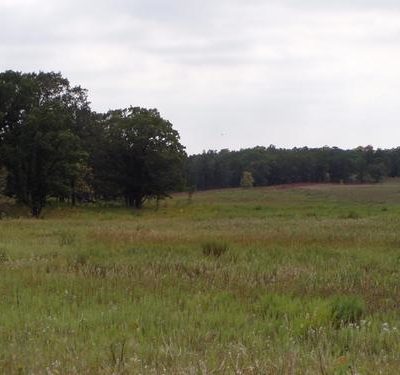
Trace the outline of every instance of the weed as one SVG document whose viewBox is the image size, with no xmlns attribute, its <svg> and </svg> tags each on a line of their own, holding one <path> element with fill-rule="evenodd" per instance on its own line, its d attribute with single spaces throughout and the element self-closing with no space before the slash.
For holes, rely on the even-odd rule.
<svg viewBox="0 0 400 375">
<path fill-rule="evenodd" d="M 8 254 L 5 249 L 0 249 L 0 264 L 3 263 L 5 263 L 9 261 L 10 259 Z"/>
<path fill-rule="evenodd" d="M 111 363 L 114 368 L 121 369 L 124 365 L 125 360 L 124 355 L 125 357 L 125 345 L 126 343 L 124 339 L 120 344 L 121 345 L 112 344 L 110 345 Z"/>
<path fill-rule="evenodd" d="M 70 261 L 68 265 L 76 270 L 82 269 L 81 268 L 86 266 L 88 263 L 89 256 L 88 255 L 83 253 L 78 253 L 80 254 L 76 254 Z"/>
<path fill-rule="evenodd" d="M 81 266 L 83 266 L 87 264 L 88 260 L 88 255 L 84 254 L 78 254 L 75 259 L 75 263 Z"/>
<path fill-rule="evenodd" d="M 228 251 L 229 247 L 227 243 L 226 242 L 214 241 L 209 241 L 202 244 L 202 251 L 205 256 L 210 257 L 210 256 L 218 258 L 225 254 Z"/>
<path fill-rule="evenodd" d="M 288 296 L 284 295 L 271 294 L 267 294 L 260 299 L 259 306 L 259 310 L 261 314 L 264 318 L 273 319 L 278 319 L 278 320 L 287 318 L 292 319 L 302 313 L 303 306 L 300 300 L 296 298 L 292 298 Z"/>
<path fill-rule="evenodd" d="M 63 231 L 59 233 L 59 243 L 60 247 L 73 245 L 76 241 L 76 239 L 75 234 L 67 231 Z"/>
<path fill-rule="evenodd" d="M 354 323 L 359 323 L 359 322 L 365 313 L 365 304 L 363 300 L 359 297 L 353 296 L 339 296 L 334 298 L 330 305 L 331 311 L 331 318 L 333 323 L 335 327 L 339 327 L 345 324 Z"/>
</svg>

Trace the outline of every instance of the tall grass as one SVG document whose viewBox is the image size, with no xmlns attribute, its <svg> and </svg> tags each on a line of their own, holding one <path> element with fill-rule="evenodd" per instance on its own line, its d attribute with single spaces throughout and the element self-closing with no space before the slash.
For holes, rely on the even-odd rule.
<svg viewBox="0 0 400 375">
<path fill-rule="evenodd" d="M 397 194 L 400 184 L 356 187 L 316 186 L 307 189 L 281 190 L 273 189 L 229 190 L 194 194 L 189 204 L 184 194 L 162 203 L 157 212 L 150 205 L 139 214 L 120 207 L 54 208 L 46 210 L 44 220 L 6 217 L 0 224 L 0 374 L 94 374 L 169 373 L 314 374 L 355 374 L 398 373 L 400 362 L 400 319 L 398 312 L 400 297 L 398 282 L 400 275 L 400 199 Z M 357 203 L 348 197 L 354 195 L 358 196 Z"/>
</svg>

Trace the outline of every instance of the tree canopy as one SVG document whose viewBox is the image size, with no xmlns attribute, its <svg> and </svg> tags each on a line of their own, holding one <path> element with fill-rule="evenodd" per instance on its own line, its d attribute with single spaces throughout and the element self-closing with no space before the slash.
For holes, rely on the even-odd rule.
<svg viewBox="0 0 400 375">
<path fill-rule="evenodd" d="M 195 186 L 198 190 L 229 187 L 240 187 L 242 178 L 244 172 L 249 172 L 253 178 L 255 186 L 262 186 L 306 182 L 361 183 L 381 181 L 385 176 L 395 177 L 400 175 L 400 148 L 388 150 L 374 150 L 371 146 L 361 147 L 351 150 L 344 150 L 334 147 L 279 149 L 274 146 L 264 147 L 257 147 L 233 151 L 226 150 L 202 152 L 202 154 L 192 155 L 187 159 L 186 167 L 188 184 Z"/>
<path fill-rule="evenodd" d="M 179 143 L 179 135 L 170 122 L 162 118 L 156 109 L 147 109 L 136 107 L 132 107 L 122 110 L 110 111 L 102 117 L 102 124 L 104 128 L 104 147 L 96 159 L 99 164 L 95 168 L 100 171 L 104 185 L 111 182 L 118 192 L 124 196 L 128 205 L 140 208 L 146 199 L 154 197 L 159 199 L 168 196 L 168 192 L 178 188 L 183 185 L 183 165 L 185 157 L 184 147 Z"/>
<path fill-rule="evenodd" d="M 1 136 L 0 151 L 1 159 L 8 172 L 8 193 L 15 195 L 17 199 L 31 207 L 33 215 L 38 216 L 46 202 L 48 195 L 65 196 L 70 193 L 71 181 L 77 176 L 77 165 L 85 161 L 85 153 L 81 146 L 79 137 L 75 129 L 79 111 L 87 107 L 86 92 L 78 87 L 71 88 L 68 81 L 59 74 L 53 73 L 25 74 L 10 72 L 6 72 L 0 75 L 0 121 Z"/>
<path fill-rule="evenodd" d="M 28 73 L 6 71 L 0 74 L 0 190 L 29 206 L 34 216 L 38 216 L 50 198 L 61 200 L 69 200 L 72 204 L 97 200 L 121 199 L 129 206 L 139 208 L 150 198 L 163 199 L 173 191 L 185 189 L 189 191 L 217 188 L 261 186 L 304 182 L 365 183 L 380 182 L 385 176 L 400 177 L 400 148 L 386 150 L 376 149 L 370 146 L 344 150 L 334 147 L 284 149 L 273 146 L 265 147 L 261 146 L 235 151 L 226 149 L 219 151 L 210 150 L 196 155 L 187 156 L 178 133 L 169 121 L 163 118 L 157 110 L 132 106 L 124 109 L 111 110 L 106 113 L 97 113 L 91 110 L 86 90 L 78 86 L 74 86 L 59 73 L 50 72 Z"/>
<path fill-rule="evenodd" d="M 105 114 L 97 114 L 91 111 L 85 90 L 78 86 L 73 86 L 59 73 L 24 73 L 8 71 L 0 74 L 0 166 L 5 167 L 7 171 L 6 192 L 31 208 L 33 216 L 38 216 L 49 198 L 69 199 L 74 203 L 78 199 L 88 195 L 95 195 L 100 198 L 116 198 L 122 195 L 130 206 L 140 208 L 145 200 L 152 197 L 162 198 L 183 185 L 183 165 L 186 155 L 183 147 L 179 141 L 179 135 L 170 122 L 162 118 L 157 110 L 132 107 L 126 109 L 110 111 Z"/>
</svg>

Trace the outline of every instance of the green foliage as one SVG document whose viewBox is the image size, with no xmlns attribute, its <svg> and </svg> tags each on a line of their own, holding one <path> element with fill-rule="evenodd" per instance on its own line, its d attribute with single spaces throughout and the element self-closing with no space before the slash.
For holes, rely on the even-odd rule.
<svg viewBox="0 0 400 375">
<path fill-rule="evenodd" d="M 240 186 L 243 188 L 249 188 L 253 187 L 254 183 L 254 179 L 251 173 L 252 172 L 244 171 L 240 182 Z"/>
<path fill-rule="evenodd" d="M 365 314 L 365 304 L 363 300 L 359 297 L 355 296 L 337 296 L 331 303 L 331 314 L 334 325 L 338 327 L 344 324 L 355 323 L 359 323 L 361 319 Z"/>
<path fill-rule="evenodd" d="M 30 207 L 34 216 L 39 216 L 42 209 L 50 195 L 65 196 L 70 193 L 71 181 L 77 176 L 77 165 L 85 159 L 85 152 L 81 149 L 79 137 L 74 129 L 80 112 L 86 110 L 87 102 L 84 90 L 77 88 L 71 88 L 68 81 L 59 74 L 53 73 L 26 74 L 10 72 L 0 73 L 0 97 L 4 98 L 3 103 L 0 99 L 0 129 L 3 135 L 0 144 L 0 156 L 8 172 L 8 192 Z"/>
<path fill-rule="evenodd" d="M 259 303 L 260 314 L 266 319 L 283 320 L 290 319 L 292 320 L 298 316 L 301 315 L 304 310 L 304 306 L 299 299 L 284 295 L 269 294 L 262 297 Z"/>
<path fill-rule="evenodd" d="M 123 196 L 128 205 L 140 208 L 146 199 L 151 198 L 161 199 L 183 186 L 183 163 L 186 156 L 184 148 L 179 141 L 179 135 L 170 122 L 162 118 L 157 110 L 132 107 L 122 110 L 111 111 L 106 114 L 96 114 L 91 112 L 85 90 L 79 87 L 71 87 L 68 80 L 64 78 L 58 73 L 23 73 L 8 71 L 0 74 L 0 155 L 1 167 L 6 166 L 8 174 L 7 183 L 7 193 L 30 207 L 34 216 L 39 216 L 49 197 L 57 197 L 61 202 L 69 198 L 73 206 L 78 201 L 93 202 L 97 196 L 106 199 L 116 199 Z M 4 182 L 1 177 L 0 184 Z"/>
<path fill-rule="evenodd" d="M 103 179 L 105 184 L 111 182 L 125 198 L 128 205 L 140 208 L 147 198 L 166 198 L 170 192 L 179 188 L 183 185 L 183 163 L 185 156 L 184 147 L 180 144 L 178 132 L 172 128 L 172 124 L 162 118 L 157 110 L 153 109 L 149 110 L 137 107 L 131 107 L 123 110 L 111 111 L 105 115 L 103 121 L 104 125 L 105 149 L 101 150 L 102 154 L 97 159 L 103 170 Z"/>
<path fill-rule="evenodd" d="M 372 164 L 368 166 L 368 172 L 373 182 L 381 182 L 387 174 L 387 166 L 382 162 L 378 162 Z"/>
<path fill-rule="evenodd" d="M 242 171 L 250 172 L 254 180 L 254 185 L 259 186 L 312 182 L 313 183 L 327 182 L 336 183 L 370 183 L 382 181 L 387 176 L 400 176 L 400 148 L 388 150 L 373 149 L 373 146 L 361 147 L 351 150 L 343 150 L 335 147 L 311 148 L 306 147 L 289 149 L 277 148 L 272 145 L 268 147 L 257 147 L 235 151 L 224 150 L 218 151 L 208 151 L 201 154 L 189 156 L 186 165 L 187 176 L 189 183 L 195 185 L 198 190 L 229 187 L 241 187 Z"/>
</svg>

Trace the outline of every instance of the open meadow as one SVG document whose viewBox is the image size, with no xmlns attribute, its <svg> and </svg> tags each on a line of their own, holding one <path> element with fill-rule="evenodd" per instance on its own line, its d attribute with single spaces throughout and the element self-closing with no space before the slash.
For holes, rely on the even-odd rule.
<svg viewBox="0 0 400 375">
<path fill-rule="evenodd" d="M 399 374 L 400 361 L 400 182 L 390 181 L 383 184 L 369 185 L 303 185 L 288 187 L 219 190 L 194 193 L 191 199 L 183 193 L 161 202 L 158 209 L 153 201 L 137 211 L 116 206 L 46 207 L 40 220 L 13 216 L 24 212 L 3 202 L 3 210 L 10 211 L 0 222 L 0 373 L 11 374 L 356 374 Z"/>
</svg>

